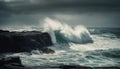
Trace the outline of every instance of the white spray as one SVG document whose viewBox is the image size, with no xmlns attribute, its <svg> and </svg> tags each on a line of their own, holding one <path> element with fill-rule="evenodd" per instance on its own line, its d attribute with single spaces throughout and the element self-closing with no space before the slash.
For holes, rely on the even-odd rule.
<svg viewBox="0 0 120 69">
<path fill-rule="evenodd" d="M 59 30 L 61 35 L 65 36 L 63 37 L 70 41 L 76 43 L 85 43 L 93 41 L 92 40 L 92 39 L 89 32 L 88 31 L 84 26 L 77 26 L 73 28 L 65 23 L 62 24 L 62 23 L 56 20 L 50 19 L 51 18 L 47 18 L 46 17 L 45 22 L 43 26 L 45 31 L 48 31 L 46 32 L 50 33 L 53 43 L 56 43 L 55 35 L 53 31 Z"/>
</svg>

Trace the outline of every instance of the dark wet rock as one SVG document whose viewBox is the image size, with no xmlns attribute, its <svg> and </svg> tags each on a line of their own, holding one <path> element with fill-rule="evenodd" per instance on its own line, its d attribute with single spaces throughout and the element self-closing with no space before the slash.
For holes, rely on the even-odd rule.
<svg viewBox="0 0 120 69">
<path fill-rule="evenodd" d="M 0 65 L 8 64 L 13 63 L 17 63 L 21 65 L 22 64 L 20 58 L 21 57 L 3 57 L 5 58 L 0 58 Z"/>
<path fill-rule="evenodd" d="M 44 48 L 40 50 L 43 52 L 41 53 L 51 54 L 55 53 L 55 51 L 49 48 Z"/>
<path fill-rule="evenodd" d="M 2 31 L 4 30 L 0 30 L 0 34 L 1 33 L 5 32 L 3 33 L 7 32 L 6 33 L 10 32 L 6 30 Z"/>
<path fill-rule="evenodd" d="M 41 49 L 45 47 L 51 46 L 52 44 L 51 38 L 49 34 L 46 32 L 42 33 L 38 31 L 28 31 L 24 32 L 26 31 L 20 32 L 12 32 L 0 30 L 0 52 L 4 52 L 2 53 L 7 52 L 29 52 L 34 49 Z"/>
<path fill-rule="evenodd" d="M 4 57 L 6 58 L 1 58 L 0 61 L 0 69 L 11 69 L 20 68 L 24 68 L 24 67 L 21 62 L 20 57 Z"/>
</svg>

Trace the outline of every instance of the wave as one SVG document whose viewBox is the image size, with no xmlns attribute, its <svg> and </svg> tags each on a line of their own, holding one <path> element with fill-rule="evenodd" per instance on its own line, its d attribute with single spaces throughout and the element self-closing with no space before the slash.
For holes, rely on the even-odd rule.
<svg viewBox="0 0 120 69">
<path fill-rule="evenodd" d="M 46 17 L 45 22 L 43 25 L 44 31 L 49 33 L 51 36 L 53 43 L 69 43 L 69 42 L 81 44 L 88 43 L 92 43 L 93 41 L 91 36 L 87 29 L 83 26 L 78 26 L 72 27 L 69 25 L 65 23 L 62 23 L 56 20 L 53 20 L 49 18 L 47 18 Z"/>
<path fill-rule="evenodd" d="M 88 28 L 89 32 L 92 34 L 111 34 L 120 35 L 120 28 L 96 28 L 92 27 L 94 28 Z"/>
<path fill-rule="evenodd" d="M 98 50 L 88 51 L 84 52 L 88 54 L 86 55 L 94 56 L 98 56 L 111 58 L 120 58 L 120 53 L 119 55 L 120 49 L 116 48 L 113 49 L 109 49 L 103 50 Z"/>
</svg>

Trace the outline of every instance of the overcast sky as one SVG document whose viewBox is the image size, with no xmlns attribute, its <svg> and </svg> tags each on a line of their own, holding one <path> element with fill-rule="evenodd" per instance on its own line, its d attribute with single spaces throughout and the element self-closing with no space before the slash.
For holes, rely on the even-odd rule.
<svg viewBox="0 0 120 69">
<path fill-rule="evenodd" d="M 84 25 L 88 27 L 120 27 L 120 0 L 0 0 L 0 28 L 3 28 L 9 26 L 21 26 L 25 25 L 28 26 L 28 25 L 32 26 L 36 26 L 40 23 L 43 23 L 44 19 L 49 17 L 49 18 L 61 21 L 61 22 L 68 23 L 70 25 Z"/>
</svg>

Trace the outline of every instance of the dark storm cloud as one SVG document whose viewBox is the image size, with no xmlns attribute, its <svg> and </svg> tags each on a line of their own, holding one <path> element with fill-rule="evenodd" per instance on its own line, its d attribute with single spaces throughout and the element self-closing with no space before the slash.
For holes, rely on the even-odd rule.
<svg viewBox="0 0 120 69">
<path fill-rule="evenodd" d="M 31 13 L 36 12 L 34 13 L 39 12 L 50 12 L 50 11 L 54 12 L 58 11 L 56 12 L 61 11 L 59 12 L 64 11 L 73 11 L 71 12 L 78 11 L 84 11 L 82 12 L 89 11 L 119 11 L 120 9 L 120 0 L 2 0 L 2 2 L 4 5 L 5 6 L 1 5 L 4 7 L 0 8 L 0 9 L 6 11 L 6 10 L 14 13 Z M 5 7 L 9 7 L 8 9 Z"/>
<path fill-rule="evenodd" d="M 120 0 L 0 0 L 0 25 L 13 24 L 28 24 L 32 25 L 33 24 L 37 24 L 39 21 L 40 20 L 44 19 L 46 17 L 53 17 L 50 15 L 55 14 L 78 14 L 76 15 L 87 13 L 110 13 L 110 14 L 112 13 L 117 13 L 117 15 L 120 15 Z M 113 21 L 115 21 L 115 19 L 119 24 L 120 19 L 119 20 L 120 16 L 115 16 L 115 17 Z M 87 15 L 88 17 L 92 15 L 93 14 L 89 14 L 89 16 Z M 114 14 L 111 16 L 113 17 Z M 87 21 L 86 24 L 88 24 Z M 86 15 L 85 17 L 87 18 Z M 120 25 L 118 24 L 116 24 L 118 25 Z"/>
</svg>

